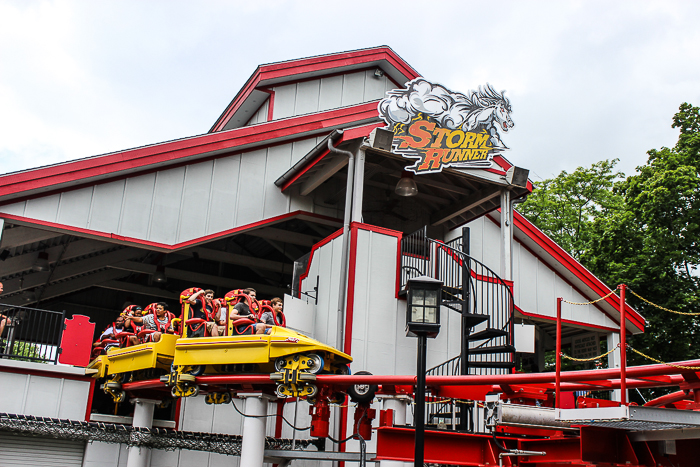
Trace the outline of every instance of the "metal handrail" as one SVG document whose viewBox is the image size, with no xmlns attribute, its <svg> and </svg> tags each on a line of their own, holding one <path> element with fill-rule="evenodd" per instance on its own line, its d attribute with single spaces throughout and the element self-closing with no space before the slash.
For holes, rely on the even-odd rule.
<svg viewBox="0 0 700 467">
<path fill-rule="evenodd" d="M 57 364 L 59 358 L 66 311 L 54 311 L 7 304 L 0 304 L 0 319 L 5 321 L 3 334 L 0 338 L 0 358 Z"/>
</svg>

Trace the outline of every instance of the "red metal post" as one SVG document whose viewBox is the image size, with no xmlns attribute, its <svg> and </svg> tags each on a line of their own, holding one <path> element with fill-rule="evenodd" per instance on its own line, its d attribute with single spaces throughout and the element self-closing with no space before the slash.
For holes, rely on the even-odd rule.
<svg viewBox="0 0 700 467">
<path fill-rule="evenodd" d="M 621 396 L 620 400 L 622 405 L 626 405 L 627 401 L 626 367 L 626 320 L 625 299 L 626 285 L 622 284 L 619 286 L 620 290 L 620 335 L 621 379 Z"/>
<path fill-rule="evenodd" d="M 556 353 L 555 357 L 556 367 L 555 385 L 556 383 L 555 396 L 555 408 L 561 408 L 560 388 L 561 384 L 560 376 L 561 370 L 561 336 L 562 328 L 561 307 L 563 298 L 559 297 L 557 300 L 556 343 Z"/>
</svg>

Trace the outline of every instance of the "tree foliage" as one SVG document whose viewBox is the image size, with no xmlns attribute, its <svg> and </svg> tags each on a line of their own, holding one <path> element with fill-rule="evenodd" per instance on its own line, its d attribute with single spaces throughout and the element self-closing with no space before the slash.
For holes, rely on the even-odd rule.
<svg viewBox="0 0 700 467">
<path fill-rule="evenodd" d="M 675 147 L 649 150 L 647 163 L 626 179 L 613 169 L 618 160 L 604 160 L 588 168 L 579 168 L 571 174 L 563 172 L 556 178 L 537 183 L 535 193 L 519 208 L 523 214 L 611 287 L 623 283 L 645 298 L 666 308 L 691 313 L 700 312 L 699 275 L 697 268 L 700 263 L 700 119 L 700 109 L 684 102 L 674 117 L 672 128 L 679 128 L 680 134 Z M 632 337 L 629 344 L 645 353 L 666 362 L 700 358 L 700 318 L 669 313 L 652 306 L 628 293 L 628 300 L 647 320 L 646 332 Z M 634 364 L 652 363 L 630 352 L 627 358 Z"/>
<path fill-rule="evenodd" d="M 535 190 L 519 208 L 519 212 L 529 219 L 575 258 L 579 259 L 590 241 L 590 231 L 594 221 L 612 211 L 619 209 L 622 202 L 621 196 L 613 191 L 614 184 L 625 175 L 615 170 L 618 159 L 598 161 L 589 168 L 579 167 L 572 173 L 564 171 L 554 178 L 535 183 Z"/>
</svg>

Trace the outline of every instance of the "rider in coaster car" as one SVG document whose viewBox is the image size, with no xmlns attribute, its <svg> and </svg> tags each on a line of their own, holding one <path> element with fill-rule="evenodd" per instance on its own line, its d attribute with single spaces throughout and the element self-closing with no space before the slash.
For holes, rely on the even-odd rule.
<svg viewBox="0 0 700 467">
<path fill-rule="evenodd" d="M 173 314 L 167 311 L 168 306 L 165 302 L 160 302 L 149 305 L 147 309 L 151 308 L 154 311 L 142 317 L 134 316 L 126 321 L 127 325 L 134 323 L 142 326 L 142 331 L 138 334 L 145 334 L 140 336 L 131 336 L 132 342 L 132 346 L 139 342 L 159 342 L 163 333 L 173 333 L 173 329 L 172 324 Z M 149 333 L 143 333 L 144 330 L 153 331 Z"/>
<path fill-rule="evenodd" d="M 281 298 L 275 296 L 270 302 L 269 306 L 263 306 L 263 312 L 260 319 L 266 327 L 266 333 L 270 333 L 272 327 L 277 326 L 286 327 L 286 321 L 283 312 L 283 302 Z"/>
<path fill-rule="evenodd" d="M 101 347 L 103 344 L 102 340 L 112 340 L 120 333 L 124 332 L 125 328 L 125 318 L 121 315 L 116 318 L 115 322 L 102 333 L 97 341 L 93 345 L 93 347 Z M 119 346 L 118 342 L 113 341 L 105 344 L 104 347 L 100 353 L 105 354 L 110 348 Z"/>
<path fill-rule="evenodd" d="M 241 318 L 249 318 L 256 322 L 256 316 L 252 313 L 248 304 L 246 301 L 241 301 L 234 306 L 230 313 L 230 319 L 234 321 Z M 266 325 L 262 323 L 257 323 L 254 325 L 245 324 L 237 327 L 237 332 L 239 335 L 244 334 L 253 334 L 253 328 L 255 334 L 265 334 L 266 330 Z M 249 296 L 252 301 L 255 301 L 256 297 L 256 289 L 248 288 L 243 290 L 244 293 Z"/>
<path fill-rule="evenodd" d="M 198 318 L 206 320 L 206 327 L 207 333 L 211 336 L 216 337 L 224 334 L 224 326 L 219 325 L 214 321 L 217 310 L 215 310 L 214 297 L 214 291 L 209 289 L 196 292 L 188 298 L 186 300 L 190 303 L 192 312 L 192 318 Z M 190 337 L 202 337 L 204 334 L 204 326 L 196 330 Z M 202 302 L 197 300 L 198 297 L 203 294 L 206 309 L 203 310 Z"/>
</svg>

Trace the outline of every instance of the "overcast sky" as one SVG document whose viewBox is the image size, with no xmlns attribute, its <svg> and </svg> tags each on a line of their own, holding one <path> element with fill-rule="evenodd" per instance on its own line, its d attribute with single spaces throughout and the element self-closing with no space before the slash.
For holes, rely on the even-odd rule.
<svg viewBox="0 0 700 467">
<path fill-rule="evenodd" d="M 646 150 L 674 145 L 678 132 L 669 125 L 682 101 L 700 105 L 700 1 L 507 1 L 491 2 L 389 1 L 188 1 L 56 1 L 0 0 L 0 173 L 4 173 L 205 133 L 259 64 L 388 44 L 424 77 L 462 93 L 488 82 L 511 99 L 515 128 L 503 137 L 511 162 L 531 170 L 531 178 L 538 180 L 606 158 L 621 158 L 619 168 L 629 175 L 646 160 Z"/>
</svg>

